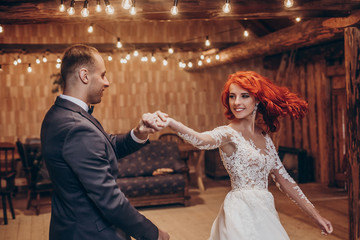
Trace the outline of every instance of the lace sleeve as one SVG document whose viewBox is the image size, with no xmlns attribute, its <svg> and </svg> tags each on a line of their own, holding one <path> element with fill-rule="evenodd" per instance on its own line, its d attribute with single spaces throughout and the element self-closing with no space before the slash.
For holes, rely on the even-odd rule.
<svg viewBox="0 0 360 240">
<path fill-rule="evenodd" d="M 197 132 L 190 128 L 184 125 L 183 124 L 172 119 L 170 124 L 168 125 L 175 131 L 176 131 L 179 136 L 189 143 L 196 147 L 200 149 L 206 149 L 204 150 L 214 149 L 220 147 L 223 143 L 227 142 L 228 136 L 228 135 L 225 130 L 224 127 L 218 127 L 210 131 L 203 132 L 201 133 Z"/>
</svg>

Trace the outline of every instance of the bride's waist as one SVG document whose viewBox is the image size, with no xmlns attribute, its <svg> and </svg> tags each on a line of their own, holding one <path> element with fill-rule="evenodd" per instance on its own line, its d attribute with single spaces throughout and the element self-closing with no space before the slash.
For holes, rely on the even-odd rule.
<svg viewBox="0 0 360 240">
<path fill-rule="evenodd" d="M 230 191 L 264 191 L 268 192 L 268 188 L 261 187 L 255 186 L 232 186 L 232 190 Z"/>
</svg>

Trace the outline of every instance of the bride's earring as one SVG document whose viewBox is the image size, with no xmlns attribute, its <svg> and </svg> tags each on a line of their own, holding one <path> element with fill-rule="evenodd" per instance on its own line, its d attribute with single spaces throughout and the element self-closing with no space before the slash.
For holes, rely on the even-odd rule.
<svg viewBox="0 0 360 240">
<path fill-rule="evenodd" d="M 256 115 L 257 110 L 258 106 L 258 102 L 257 104 L 256 102 L 252 113 L 254 115 Z"/>
</svg>

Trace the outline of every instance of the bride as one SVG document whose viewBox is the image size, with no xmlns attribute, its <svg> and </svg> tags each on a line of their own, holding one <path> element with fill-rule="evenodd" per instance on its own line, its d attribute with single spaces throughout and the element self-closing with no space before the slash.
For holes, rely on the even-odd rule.
<svg viewBox="0 0 360 240">
<path fill-rule="evenodd" d="M 279 127 L 278 117 L 290 116 L 294 118 L 303 118 L 309 107 L 306 102 L 290 92 L 287 88 L 274 85 L 270 80 L 252 71 L 241 71 L 230 75 L 222 93 L 222 102 L 226 109 L 225 115 L 230 121 L 229 125 L 217 127 L 211 131 L 200 133 L 193 130 L 168 116 L 166 125 L 178 133 L 178 135 L 193 145 L 201 149 L 210 149 L 219 148 L 222 161 L 230 177 L 232 189 L 226 196 L 217 216 L 212 226 L 210 240 L 240 239 L 247 240 L 275 240 L 290 239 L 281 224 L 277 213 L 275 209 L 273 196 L 268 190 L 268 177 L 270 173 L 277 186 L 291 198 L 306 213 L 316 222 L 324 235 L 331 233 L 333 229 L 331 223 L 320 215 L 295 182 L 287 173 L 278 156 L 272 141 L 268 133 L 277 131 Z M 259 119 L 264 123 L 265 127 L 257 124 Z"/>
</svg>

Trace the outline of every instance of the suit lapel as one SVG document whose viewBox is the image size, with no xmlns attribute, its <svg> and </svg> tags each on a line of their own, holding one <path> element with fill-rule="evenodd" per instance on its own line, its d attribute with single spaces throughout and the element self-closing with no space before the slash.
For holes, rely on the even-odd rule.
<svg viewBox="0 0 360 240">
<path fill-rule="evenodd" d="M 83 117 L 87 119 L 97 127 L 103 134 L 109 142 L 112 147 L 114 150 L 116 157 L 118 158 L 116 150 L 111 141 L 110 137 L 105 131 L 100 123 L 100 122 L 78 105 L 72 102 L 62 98 L 58 97 L 57 98 L 54 104 L 60 107 L 65 108 L 71 111 L 76 112 L 83 116 Z"/>
</svg>

